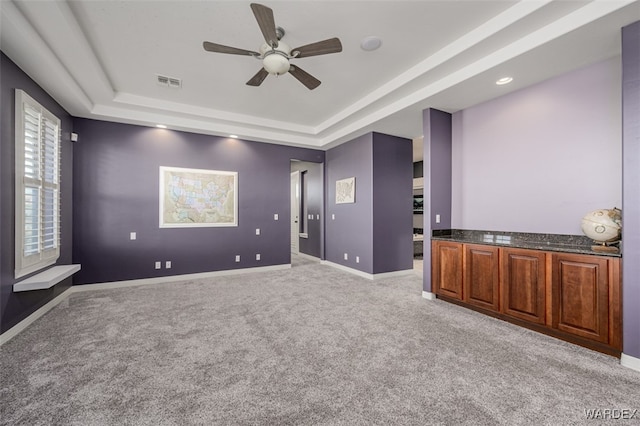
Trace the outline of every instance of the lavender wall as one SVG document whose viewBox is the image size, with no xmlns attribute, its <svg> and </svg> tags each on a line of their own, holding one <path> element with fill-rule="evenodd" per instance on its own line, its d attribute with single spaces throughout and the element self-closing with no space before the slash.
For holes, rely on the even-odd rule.
<svg viewBox="0 0 640 426">
<path fill-rule="evenodd" d="M 331 149 L 326 152 L 325 176 L 326 202 L 325 259 L 331 262 L 339 264 L 368 273 L 373 273 L 373 195 L 372 191 L 373 155 L 373 134 L 367 134 Z M 355 195 L 355 204 L 335 204 L 335 189 L 336 181 L 341 179 L 355 177 L 356 186 Z M 344 260 L 344 253 L 348 254 L 348 260 Z M 356 256 L 360 257 L 360 263 L 356 263 Z M 331 215 L 336 215 L 334 220 Z"/>
<path fill-rule="evenodd" d="M 431 293 L 431 245 L 429 239 L 433 229 L 451 229 L 452 205 L 452 171 L 451 167 L 452 161 L 452 118 L 451 114 L 434 109 L 425 109 L 423 113 L 423 126 L 424 138 L 423 147 L 424 169 L 424 212 L 423 233 L 427 236 L 423 248 L 423 290 Z M 436 215 L 440 215 L 440 223 L 436 223 Z"/>
<path fill-rule="evenodd" d="M 299 161 L 293 161 L 291 164 L 291 171 L 296 171 L 305 172 L 304 190 L 307 203 L 301 216 L 308 215 L 312 215 L 307 220 L 307 232 L 308 238 L 299 238 L 299 252 L 322 259 L 323 258 L 322 251 L 324 239 L 324 210 L 323 206 L 324 196 L 324 190 L 323 165 L 318 163 L 314 163 Z"/>
<path fill-rule="evenodd" d="M 623 353 L 640 359 L 640 311 L 637 306 L 640 299 L 640 234 L 640 21 L 622 29 L 622 59 L 623 157 L 623 304 Z"/>
<path fill-rule="evenodd" d="M 413 243 L 412 239 L 413 231 L 412 192 L 413 170 L 412 158 L 413 154 L 412 140 L 383 134 L 373 133 L 373 256 L 374 260 L 373 273 L 382 273 L 413 268 Z"/>
<path fill-rule="evenodd" d="M 291 159 L 318 162 L 324 162 L 324 152 L 315 150 L 297 148 L 138 126 L 83 119 L 76 119 L 73 126 L 80 139 L 75 145 L 74 166 L 74 263 L 82 263 L 82 271 L 76 275 L 76 284 L 105 282 L 283 264 L 290 263 L 289 192 Z M 238 226 L 211 228 L 159 228 L 159 166 L 238 171 Z M 154 270 L 155 261 L 162 261 L 163 269 Z M 129 240 L 130 231 L 137 233 L 137 240 Z M 164 270 L 165 261 L 172 261 L 172 268 Z M 235 255 L 241 255 L 241 262 L 235 263 Z M 257 253 L 261 254 L 261 261 L 254 260 Z M 260 227 L 261 235 L 256 235 L 255 229 Z M 274 214 L 279 214 L 279 220 L 274 220 Z"/>
<path fill-rule="evenodd" d="M 0 192 L 0 232 L 2 243 L 0 262 L 0 330 L 4 332 L 67 289 L 71 284 L 71 277 L 49 289 L 43 290 L 13 293 L 15 258 L 14 242 L 15 238 L 15 206 L 14 202 L 15 184 L 14 174 L 15 170 L 15 89 L 22 89 L 60 119 L 62 123 L 61 181 L 61 254 L 57 264 L 70 264 L 72 256 L 72 171 L 73 145 L 70 141 L 70 134 L 72 130 L 72 120 L 69 114 L 7 57 L 1 52 L 0 57 L 0 73 L 3 77 L 0 81 L 1 98 L 0 117 L 0 171 L 1 175 Z"/>
<path fill-rule="evenodd" d="M 621 207 L 621 155 L 620 58 L 612 58 L 458 112 L 453 115 L 453 208 L 452 227 L 457 228 L 571 234 L 581 234 L 580 219 L 591 209 Z"/>
</svg>

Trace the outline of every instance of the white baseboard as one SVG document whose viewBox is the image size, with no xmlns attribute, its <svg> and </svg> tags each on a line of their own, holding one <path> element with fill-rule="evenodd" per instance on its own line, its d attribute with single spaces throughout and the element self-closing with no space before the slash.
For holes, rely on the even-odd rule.
<svg viewBox="0 0 640 426">
<path fill-rule="evenodd" d="M 307 254 L 299 252 L 300 253 L 292 253 L 292 255 L 294 255 L 311 260 L 319 262 L 321 262 L 321 259 L 317 257 Z"/>
<path fill-rule="evenodd" d="M 139 279 L 114 282 L 78 285 L 72 287 L 74 292 L 88 291 L 119 288 L 143 285 L 149 285 L 180 281 L 235 275 L 258 272 L 265 272 L 292 268 L 290 264 L 281 264 L 262 267 L 245 268 L 198 273 Z"/>
<path fill-rule="evenodd" d="M 152 278 L 103 283 L 80 285 L 72 286 L 8 330 L 0 335 L 0 347 L 24 330 L 34 322 L 63 301 L 70 295 L 74 293 L 136 286 L 189 280 L 222 276 L 237 275 L 257 272 L 261 272 L 290 269 L 292 264 L 283 264 L 262 267 L 246 268 L 190 274 L 167 276 Z"/>
<path fill-rule="evenodd" d="M 422 293 L 422 297 L 428 300 L 436 300 L 436 296 L 435 294 L 431 292 L 423 291 Z"/>
<path fill-rule="evenodd" d="M 0 336 L 0 347 L 24 330 L 34 322 L 40 318 L 68 297 L 73 291 L 73 287 L 69 287 L 69 288 L 31 314 L 27 317 L 2 334 Z"/>
<path fill-rule="evenodd" d="M 414 274 L 413 269 L 404 270 L 388 272 L 384 273 L 372 274 L 368 273 L 352 268 L 339 264 L 325 260 L 321 260 L 321 264 L 330 266 L 353 274 L 370 280 L 374 280 L 397 277 L 401 276 L 405 276 Z"/>
<path fill-rule="evenodd" d="M 620 364 L 625 367 L 638 371 L 640 371 L 640 358 L 635 357 L 622 353 L 621 356 L 620 360 Z"/>
</svg>

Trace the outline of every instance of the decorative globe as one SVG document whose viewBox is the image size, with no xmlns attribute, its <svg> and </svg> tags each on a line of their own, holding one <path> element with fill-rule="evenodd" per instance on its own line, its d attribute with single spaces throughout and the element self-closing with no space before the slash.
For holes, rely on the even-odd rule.
<svg viewBox="0 0 640 426">
<path fill-rule="evenodd" d="M 621 231 L 621 210 L 616 208 L 612 209 L 601 209 L 593 211 L 584 216 L 581 223 L 581 227 L 584 234 L 595 241 L 603 243 L 616 241 L 620 239 Z"/>
</svg>

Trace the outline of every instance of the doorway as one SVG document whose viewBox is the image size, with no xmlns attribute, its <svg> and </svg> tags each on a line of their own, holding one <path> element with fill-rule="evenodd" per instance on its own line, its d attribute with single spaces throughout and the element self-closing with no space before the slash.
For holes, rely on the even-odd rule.
<svg viewBox="0 0 640 426">
<path fill-rule="evenodd" d="M 324 163 L 321 163 L 292 159 L 290 163 L 290 214 L 291 258 L 299 261 L 303 258 L 308 258 L 313 261 L 321 261 L 324 257 Z"/>
<path fill-rule="evenodd" d="M 300 227 L 299 225 L 301 212 L 300 193 L 300 171 L 291 172 L 290 191 L 291 195 L 290 196 L 290 215 L 291 221 L 290 225 L 291 231 L 291 253 L 299 254 L 299 235 Z"/>
</svg>

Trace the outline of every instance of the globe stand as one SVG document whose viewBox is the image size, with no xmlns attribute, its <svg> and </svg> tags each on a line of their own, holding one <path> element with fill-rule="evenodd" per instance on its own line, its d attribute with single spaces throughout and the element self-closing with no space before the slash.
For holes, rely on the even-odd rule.
<svg viewBox="0 0 640 426">
<path fill-rule="evenodd" d="M 604 253 L 614 253 L 616 254 L 620 252 L 619 248 L 614 246 L 607 245 L 607 242 L 601 242 L 595 241 L 599 243 L 598 245 L 592 245 L 591 248 L 594 251 Z"/>
</svg>

